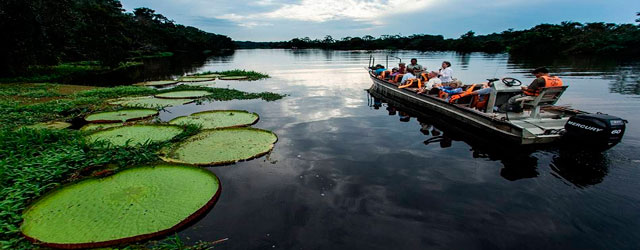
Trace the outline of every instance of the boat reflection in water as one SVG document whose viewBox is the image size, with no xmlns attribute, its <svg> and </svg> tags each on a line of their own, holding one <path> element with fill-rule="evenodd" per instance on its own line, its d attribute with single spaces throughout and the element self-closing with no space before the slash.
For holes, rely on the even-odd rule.
<svg viewBox="0 0 640 250">
<path fill-rule="evenodd" d="M 419 110 L 400 100 L 395 100 L 369 89 L 369 106 L 376 110 L 386 110 L 389 116 L 398 116 L 400 122 L 406 122 L 417 121 L 419 126 L 415 126 L 427 137 L 423 143 L 429 147 L 438 146 L 442 148 L 450 148 L 454 141 L 461 141 L 470 146 L 473 158 L 487 159 L 501 162 L 503 166 L 499 173 L 505 180 L 514 181 L 529 178 L 534 178 L 539 176 L 538 168 L 540 155 L 551 155 L 551 161 L 549 165 L 552 175 L 560 179 L 567 184 L 582 188 L 601 183 L 608 172 L 608 162 L 605 152 L 579 151 L 560 145 L 549 146 L 543 147 L 539 146 L 525 145 L 518 147 L 511 145 L 500 144 L 495 138 L 483 137 L 483 133 L 475 133 L 471 131 L 462 124 L 457 124 L 441 118 L 427 110 Z"/>
</svg>

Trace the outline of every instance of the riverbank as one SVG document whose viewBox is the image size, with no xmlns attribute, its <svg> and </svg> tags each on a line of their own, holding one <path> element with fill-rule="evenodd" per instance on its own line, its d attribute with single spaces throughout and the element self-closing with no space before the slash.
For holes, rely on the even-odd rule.
<svg viewBox="0 0 640 250">
<path fill-rule="evenodd" d="M 18 249 L 31 249 L 35 246 L 25 240 L 20 233 L 21 213 L 29 203 L 56 187 L 96 175 L 107 169 L 113 173 L 128 167 L 159 161 L 158 151 L 169 144 L 178 142 L 198 132 L 199 128 L 195 126 L 186 126 L 184 131 L 169 142 L 149 143 L 136 148 L 115 147 L 99 148 L 90 146 L 86 138 L 87 132 L 74 129 L 34 129 L 26 126 L 46 122 L 69 122 L 73 124 L 91 113 L 124 109 L 124 107 L 109 104 L 111 99 L 124 97 L 149 96 L 179 90 L 196 90 L 210 92 L 203 100 L 226 100 L 259 99 L 270 101 L 279 100 L 284 95 L 268 92 L 252 93 L 223 88 L 212 88 L 181 85 L 168 90 L 159 90 L 145 87 L 125 86 L 108 88 L 46 83 L 30 83 L 26 84 L 0 84 L 0 146 L 0 208 L 3 212 L 0 216 L 0 243 L 3 248 Z M 180 239 L 173 239 L 157 244 L 161 249 L 167 244 L 171 245 L 182 244 Z"/>
</svg>

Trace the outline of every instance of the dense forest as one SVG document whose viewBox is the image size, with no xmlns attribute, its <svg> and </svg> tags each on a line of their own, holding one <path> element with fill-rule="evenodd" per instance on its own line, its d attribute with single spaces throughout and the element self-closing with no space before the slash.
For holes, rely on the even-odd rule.
<svg viewBox="0 0 640 250">
<path fill-rule="evenodd" d="M 119 65 L 131 58 L 154 54 L 172 54 L 166 52 L 213 52 L 236 47 L 229 37 L 206 32 L 193 27 L 180 25 L 149 8 L 139 8 L 130 13 L 125 11 L 118 0 L 58 0 L 54 1 L 40 0 L 2 0 L 0 4 L 0 29 L 4 35 L 0 42 L 0 75 L 8 76 L 23 74 L 33 65 L 56 65 L 64 62 L 93 61 L 105 66 L 112 67 Z"/>
<path fill-rule="evenodd" d="M 511 30 L 485 35 L 476 35 L 472 30 L 456 39 L 446 39 L 441 35 L 431 35 L 423 34 L 407 36 L 391 35 L 384 35 L 377 38 L 371 36 L 355 37 L 347 37 L 337 40 L 330 36 L 325 36 L 324 39 L 296 38 L 289 41 L 277 42 L 235 42 L 241 48 L 311 48 L 334 49 L 361 49 L 365 50 L 384 49 L 403 49 L 427 51 L 435 51 L 484 52 L 495 53 L 508 52 L 512 54 L 533 55 L 628 55 L 640 55 L 640 26 L 631 24 L 593 23 L 564 22 L 560 24 L 541 24 L 529 29 L 515 31 Z"/>
</svg>

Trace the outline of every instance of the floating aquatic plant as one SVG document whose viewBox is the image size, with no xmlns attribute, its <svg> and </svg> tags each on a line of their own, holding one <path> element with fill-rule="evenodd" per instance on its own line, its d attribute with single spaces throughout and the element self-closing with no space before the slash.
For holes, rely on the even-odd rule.
<svg viewBox="0 0 640 250">
<path fill-rule="evenodd" d="M 163 80 L 159 81 L 150 81 L 142 82 L 134 84 L 132 85 L 143 86 L 150 86 L 159 87 L 166 86 L 178 83 L 178 81 L 170 80 Z"/>
<path fill-rule="evenodd" d="M 188 76 L 190 77 L 194 77 L 211 78 L 216 78 L 222 76 L 221 74 L 203 74 L 201 75 L 196 74 Z"/>
<path fill-rule="evenodd" d="M 111 128 L 94 133 L 88 136 L 87 139 L 91 142 L 102 140 L 106 141 L 115 146 L 126 146 L 124 145 L 134 146 L 150 142 L 158 142 L 170 140 L 182 132 L 184 130 L 178 126 L 166 125 L 132 125 L 128 126 L 124 126 Z"/>
<path fill-rule="evenodd" d="M 226 128 L 222 129 L 206 130 L 189 138 L 182 142 L 170 148 L 164 150 L 164 154 L 161 158 L 167 162 L 171 162 L 198 165 L 218 165 L 234 163 L 239 161 L 251 159 L 266 154 L 273 148 L 274 144 L 277 140 L 277 136 L 272 132 L 264 130 L 252 128 Z"/>
<path fill-rule="evenodd" d="M 58 121 L 51 121 L 49 122 L 44 122 L 38 123 L 31 125 L 25 126 L 26 128 L 39 129 L 64 129 L 69 127 L 73 125 L 71 124 L 66 122 Z"/>
<path fill-rule="evenodd" d="M 123 122 L 130 121 L 139 120 L 151 117 L 157 115 L 158 111 L 154 109 L 127 109 L 123 110 L 106 112 L 95 113 L 87 116 L 86 115 L 85 120 L 91 123 L 106 123 Z"/>
<path fill-rule="evenodd" d="M 200 125 L 204 129 L 210 129 L 230 127 L 240 127 L 255 124 L 259 118 L 258 114 L 240 110 L 216 110 L 212 111 L 208 111 L 195 113 L 188 116 L 177 117 L 169 122 L 170 124 L 181 125 L 193 124 Z"/>
<path fill-rule="evenodd" d="M 21 230 L 27 239 L 49 247 L 66 248 L 84 248 L 101 247 L 147 239 L 177 230 L 205 212 L 214 205 L 220 194 L 220 183 L 218 178 L 208 170 L 185 166 L 162 165 L 131 168 L 105 178 L 85 180 L 50 193 L 36 202 L 24 212 Z"/>
<path fill-rule="evenodd" d="M 219 79 L 224 80 L 242 80 L 250 78 L 247 76 L 221 76 L 223 77 L 219 77 Z"/>
<path fill-rule="evenodd" d="M 110 100 L 108 104 L 130 107 L 158 108 L 161 108 L 173 106 L 177 106 L 193 102 L 193 100 L 177 99 L 168 99 L 156 98 L 152 96 L 147 96 L 143 97 L 126 97 L 118 99 Z"/>
<path fill-rule="evenodd" d="M 209 81 L 213 81 L 217 78 L 216 77 L 212 77 L 194 76 L 187 76 L 179 79 L 182 82 L 196 82 Z"/>
<path fill-rule="evenodd" d="M 172 99 L 193 99 L 203 97 L 211 94 L 210 92 L 202 90 L 189 90 L 185 91 L 175 91 L 163 93 L 155 95 L 155 97 L 159 98 Z"/>
<path fill-rule="evenodd" d="M 122 126 L 126 123 L 89 123 L 80 128 L 81 131 L 93 131 L 106 129 L 121 126 Z"/>
</svg>

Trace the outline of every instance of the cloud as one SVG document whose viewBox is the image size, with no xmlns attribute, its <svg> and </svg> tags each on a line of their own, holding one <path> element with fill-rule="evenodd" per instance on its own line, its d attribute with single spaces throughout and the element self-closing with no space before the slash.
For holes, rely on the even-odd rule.
<svg viewBox="0 0 640 250">
<path fill-rule="evenodd" d="M 280 19 L 284 19 L 314 22 L 324 22 L 338 20 L 371 21 L 377 23 L 381 23 L 380 18 L 399 14 L 415 12 L 425 9 L 433 0 L 304 0 L 299 3 L 291 3 L 279 4 L 280 7 L 272 11 L 260 13 L 255 13 L 249 16 L 241 16 L 234 13 L 219 16 L 219 18 L 226 19 L 238 22 L 249 20 Z M 278 5 L 272 0 L 263 0 L 256 3 L 260 5 Z"/>
</svg>

